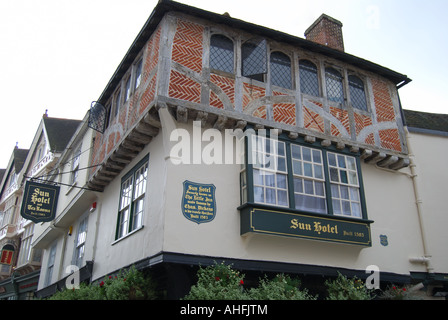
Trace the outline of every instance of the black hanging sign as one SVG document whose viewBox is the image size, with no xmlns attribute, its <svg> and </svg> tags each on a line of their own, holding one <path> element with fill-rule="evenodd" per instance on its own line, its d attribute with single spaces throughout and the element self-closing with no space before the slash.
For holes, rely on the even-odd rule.
<svg viewBox="0 0 448 320">
<path fill-rule="evenodd" d="M 31 181 L 26 181 L 21 209 L 21 214 L 23 218 L 30 220 L 36 223 L 43 222 L 48 222 L 54 220 L 57 206 L 60 187 L 46 184 L 38 183 Z"/>
<path fill-rule="evenodd" d="M 107 111 L 105 107 L 101 104 L 95 101 L 91 103 L 91 107 L 89 111 L 88 127 L 93 129 L 101 133 L 104 133 L 106 125 L 107 117 Z"/>
</svg>

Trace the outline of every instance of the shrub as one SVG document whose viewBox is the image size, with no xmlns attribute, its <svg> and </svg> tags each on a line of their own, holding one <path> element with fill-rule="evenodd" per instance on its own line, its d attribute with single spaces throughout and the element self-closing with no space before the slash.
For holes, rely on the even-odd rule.
<svg viewBox="0 0 448 320">
<path fill-rule="evenodd" d="M 379 299 L 384 300 L 419 300 L 423 298 L 417 296 L 415 292 L 414 292 L 407 287 L 406 286 L 402 287 L 396 286 L 397 285 L 392 285 L 387 288 L 387 289 L 383 291 L 379 297 Z"/>
<path fill-rule="evenodd" d="M 248 291 L 248 295 L 249 299 L 256 300 L 314 300 L 317 298 L 310 295 L 306 289 L 302 291 L 299 288 L 301 283 L 299 279 L 291 278 L 289 275 L 279 274 L 269 281 L 265 275 L 265 278 L 260 280 L 259 286 L 257 288 L 253 288 Z"/>
<path fill-rule="evenodd" d="M 364 283 L 356 277 L 349 279 L 338 272 L 338 277 L 334 280 L 326 280 L 325 284 L 328 290 L 328 295 L 327 300 L 372 300 L 372 290 L 367 289 Z"/>
<path fill-rule="evenodd" d="M 132 266 L 129 270 L 122 272 L 115 276 L 109 276 L 104 278 L 103 280 L 96 284 L 80 284 L 80 289 L 66 289 L 53 295 L 49 300 L 144 300 L 152 300 L 156 298 L 155 286 L 150 277 L 145 275 Z"/>
<path fill-rule="evenodd" d="M 207 268 L 200 267 L 197 273 L 198 279 L 197 284 L 192 286 L 189 294 L 184 297 L 185 300 L 241 300 L 247 298 L 243 288 L 244 280 L 244 275 L 241 275 L 229 266 L 223 263 L 219 264 L 214 263 L 216 265 L 205 267 Z"/>
<path fill-rule="evenodd" d="M 299 290 L 300 280 L 294 279 L 289 276 L 281 274 L 269 281 L 266 276 L 264 279 L 260 279 L 260 283 L 258 287 L 247 290 L 244 289 L 244 276 L 237 271 L 233 270 L 229 265 L 215 263 L 215 265 L 204 268 L 200 267 L 197 274 L 198 280 L 196 284 L 191 287 L 190 293 L 183 298 L 186 300 L 306 300 L 315 299 L 306 290 L 302 291 Z"/>
</svg>

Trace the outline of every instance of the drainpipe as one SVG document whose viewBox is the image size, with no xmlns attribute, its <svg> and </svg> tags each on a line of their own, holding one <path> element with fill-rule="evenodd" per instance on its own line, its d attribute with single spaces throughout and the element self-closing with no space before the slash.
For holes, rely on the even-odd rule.
<svg viewBox="0 0 448 320">
<path fill-rule="evenodd" d="M 423 257 L 412 257 L 408 260 L 411 262 L 418 263 L 423 263 L 426 267 L 428 273 L 433 275 L 434 271 L 431 262 L 431 255 L 429 251 L 427 243 L 427 239 L 424 225 L 423 208 L 422 206 L 423 202 L 420 195 L 418 182 L 417 179 L 417 174 L 416 165 L 414 159 L 415 156 L 413 152 L 412 145 L 410 142 L 410 137 L 409 132 L 407 126 L 404 126 L 405 133 L 407 142 L 410 162 L 410 168 L 411 174 L 410 176 L 412 180 L 415 199 L 421 234 L 421 238 L 423 247 Z"/>
</svg>

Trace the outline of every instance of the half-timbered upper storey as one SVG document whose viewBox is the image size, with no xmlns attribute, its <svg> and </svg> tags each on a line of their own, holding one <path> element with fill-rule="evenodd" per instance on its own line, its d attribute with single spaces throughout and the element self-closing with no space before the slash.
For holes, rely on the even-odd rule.
<svg viewBox="0 0 448 320">
<path fill-rule="evenodd" d="M 325 146 L 333 145 L 340 149 L 346 148 L 359 155 L 364 161 L 393 169 L 399 169 L 408 165 L 407 149 L 398 94 L 398 88 L 411 81 L 407 76 L 344 52 L 341 22 L 323 14 L 306 32 L 304 39 L 232 18 L 227 14 L 221 15 L 171 1 L 164 0 L 159 2 L 98 100 L 107 110 L 105 132 L 96 134 L 92 165 L 99 165 L 91 172 L 90 187 L 101 190 L 157 135 L 161 126 L 157 112 L 159 108 L 168 108 L 177 121 L 200 120 L 202 124 L 218 128 L 244 128 L 249 125 L 256 128 L 277 128 L 293 139 L 300 136 L 313 143 L 317 142 Z"/>
</svg>

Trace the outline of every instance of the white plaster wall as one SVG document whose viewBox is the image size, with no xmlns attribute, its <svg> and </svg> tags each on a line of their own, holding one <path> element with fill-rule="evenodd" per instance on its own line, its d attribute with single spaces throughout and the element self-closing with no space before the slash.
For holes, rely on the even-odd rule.
<svg viewBox="0 0 448 320">
<path fill-rule="evenodd" d="M 408 257 L 422 255 L 421 239 L 411 179 L 405 175 L 387 172 L 370 165 L 362 164 L 368 214 L 368 218 L 375 222 L 371 225 L 372 247 L 368 248 L 343 244 L 300 239 L 285 238 L 276 236 L 258 235 L 240 236 L 240 216 L 237 208 L 240 204 L 239 175 L 240 165 L 174 165 L 168 160 L 167 188 L 168 192 L 166 208 L 163 251 L 241 259 L 274 261 L 337 267 L 363 270 L 370 265 L 377 265 L 381 271 L 408 275 L 410 271 L 425 271 L 424 266 L 411 264 Z M 183 215 L 181 209 L 181 201 L 183 190 L 184 180 L 216 185 L 217 214 L 214 220 L 208 223 L 198 224 L 188 220 Z M 380 235 L 387 235 L 389 244 L 385 246 L 380 244 Z M 190 128 L 183 124 L 181 128 Z"/>
<path fill-rule="evenodd" d="M 448 225 L 448 195 L 447 191 L 448 171 L 447 167 L 448 147 L 448 137 L 426 134 L 414 133 L 410 133 L 409 138 L 416 167 L 415 167 L 417 175 L 416 179 L 421 201 L 423 222 L 425 235 L 427 240 L 428 254 L 432 256 L 431 261 L 431 265 L 436 273 L 448 273 L 448 256 L 447 252 L 448 236 L 446 229 Z"/>
<path fill-rule="evenodd" d="M 163 224 L 165 196 L 165 178 L 166 172 L 162 149 L 163 149 L 162 136 L 160 133 L 121 173 L 118 177 L 113 180 L 100 195 L 98 199 L 99 206 L 96 213 L 98 219 L 95 243 L 89 243 L 88 246 L 94 246 L 94 256 L 95 260 L 92 279 L 96 279 L 108 273 L 158 253 L 162 251 Z M 115 242 L 115 234 L 117 222 L 120 192 L 121 178 L 131 170 L 143 158 L 149 154 L 147 189 L 145 200 L 145 209 L 143 219 L 143 228 Z"/>
</svg>

